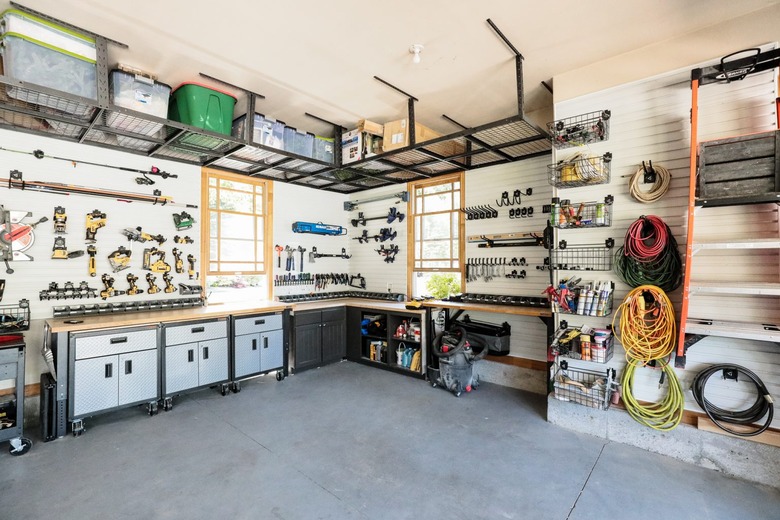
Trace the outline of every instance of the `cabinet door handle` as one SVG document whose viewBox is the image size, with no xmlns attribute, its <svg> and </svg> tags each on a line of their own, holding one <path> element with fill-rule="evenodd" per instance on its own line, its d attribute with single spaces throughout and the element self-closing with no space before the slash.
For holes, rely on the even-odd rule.
<svg viewBox="0 0 780 520">
<path fill-rule="evenodd" d="M 207 347 L 203 347 L 203 359 L 205 360 L 209 358 L 209 348 Z"/>
<path fill-rule="evenodd" d="M 192 349 L 188 350 L 188 362 L 194 362 L 194 351 L 195 350 Z"/>
<path fill-rule="evenodd" d="M 125 374 L 128 375 L 132 373 L 132 360 L 126 360 L 125 363 Z"/>
<path fill-rule="evenodd" d="M 105 366 L 105 378 L 112 378 L 113 372 L 113 364 L 108 362 Z"/>
<path fill-rule="evenodd" d="M 128 340 L 128 338 L 126 337 L 118 337 L 114 338 L 111 338 L 110 340 L 110 344 L 126 343 Z"/>
<path fill-rule="evenodd" d="M 201 333 L 205 331 L 205 327 L 195 327 L 191 329 L 191 333 Z"/>
<path fill-rule="evenodd" d="M 252 341 L 252 351 L 257 350 L 257 341 L 258 340 L 254 339 Z"/>
<path fill-rule="evenodd" d="M 263 339 L 264 343 L 263 348 L 266 349 L 268 348 L 268 337 L 264 337 Z"/>
<path fill-rule="evenodd" d="M 265 324 L 265 319 L 259 319 L 255 320 L 254 324 L 257 325 Z"/>
</svg>

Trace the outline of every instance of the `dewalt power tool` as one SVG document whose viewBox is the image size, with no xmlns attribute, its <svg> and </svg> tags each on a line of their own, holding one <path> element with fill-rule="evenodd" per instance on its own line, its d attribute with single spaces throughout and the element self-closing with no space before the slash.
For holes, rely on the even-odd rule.
<svg viewBox="0 0 780 520">
<path fill-rule="evenodd" d="M 106 221 L 107 217 L 106 214 L 97 209 L 86 215 L 86 240 L 88 243 L 92 243 L 96 242 L 96 234 L 98 230 L 106 225 Z"/>
<path fill-rule="evenodd" d="M 154 247 L 149 249 L 145 249 L 143 255 L 143 269 L 149 270 L 156 273 L 166 273 L 171 270 L 171 266 L 164 261 L 165 257 L 165 252 Z M 158 256 L 158 260 L 152 261 L 152 256 Z"/>
<path fill-rule="evenodd" d="M 187 257 L 188 264 L 189 266 L 188 270 L 189 280 L 198 280 L 198 274 L 195 270 L 195 266 L 196 258 L 190 253 Z"/>
<path fill-rule="evenodd" d="M 164 291 L 166 293 L 172 293 L 177 291 L 177 288 L 173 285 L 172 281 L 172 277 L 169 272 L 167 272 L 163 274 L 163 280 L 166 284 L 166 288 L 165 286 Z"/>
<path fill-rule="evenodd" d="M 127 237 L 129 241 L 135 241 L 143 243 L 149 241 L 156 241 L 158 245 L 162 245 L 167 239 L 160 234 L 152 235 L 143 231 L 141 226 L 139 226 L 134 229 L 132 228 L 127 228 L 121 232 Z"/>
<path fill-rule="evenodd" d="M 96 255 L 97 251 L 95 245 L 89 245 L 87 248 L 87 253 L 89 257 L 88 264 L 88 272 L 91 277 L 96 277 Z"/>
<path fill-rule="evenodd" d="M 104 285 L 104 289 L 100 293 L 100 297 L 105 300 L 110 297 L 121 295 L 127 293 L 124 291 L 120 291 L 116 290 L 113 286 L 114 282 L 114 278 L 107 274 L 103 274 L 101 279 Z"/>
<path fill-rule="evenodd" d="M 58 236 L 54 239 L 53 251 L 51 259 L 66 259 L 79 257 L 84 255 L 84 251 L 81 250 L 70 252 L 67 251 L 66 242 L 64 237 Z"/>
<path fill-rule="evenodd" d="M 107 256 L 114 274 L 130 267 L 130 263 L 132 252 L 123 246 L 119 246 L 119 248 Z"/>
<path fill-rule="evenodd" d="M 183 273 L 183 262 L 181 256 L 181 251 L 177 248 L 172 248 L 172 254 L 175 260 L 174 265 L 175 272 L 180 274 Z"/>
<path fill-rule="evenodd" d="M 181 237 L 179 235 L 175 235 L 174 238 L 174 242 L 178 244 L 192 244 L 195 242 L 194 241 L 191 237 L 187 236 Z"/>
<path fill-rule="evenodd" d="M 151 273 L 147 273 L 146 278 L 149 287 L 147 291 L 148 294 L 155 294 L 161 291 L 160 287 L 156 285 L 156 277 Z"/>
<path fill-rule="evenodd" d="M 183 211 L 182 213 L 172 215 L 175 226 L 177 231 L 185 230 L 191 228 L 195 222 L 194 218 L 188 213 Z"/>
<path fill-rule="evenodd" d="M 144 291 L 138 287 L 136 283 L 138 279 L 138 277 L 131 273 L 128 273 L 127 277 L 128 285 L 129 283 L 129 288 L 127 292 L 128 295 L 135 295 L 143 293 Z"/>
<path fill-rule="evenodd" d="M 66 212 L 64 207 L 58 206 L 54 208 L 53 220 L 54 228 L 54 232 L 57 234 L 62 234 L 66 233 L 66 227 L 67 217 Z"/>
</svg>

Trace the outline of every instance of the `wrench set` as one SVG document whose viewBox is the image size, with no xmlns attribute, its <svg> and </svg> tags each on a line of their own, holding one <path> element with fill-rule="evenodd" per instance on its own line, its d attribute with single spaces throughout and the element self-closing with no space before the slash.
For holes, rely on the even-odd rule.
<svg viewBox="0 0 780 520">
<path fill-rule="evenodd" d="M 508 271 L 506 267 L 519 266 L 526 266 L 527 264 L 525 257 L 518 258 L 514 257 L 510 259 L 506 257 L 491 257 L 487 258 L 473 258 L 467 259 L 466 266 L 466 282 L 474 282 L 480 280 L 484 282 L 489 282 L 497 278 L 508 278 L 513 279 L 526 278 L 526 270 L 516 270 Z"/>
</svg>

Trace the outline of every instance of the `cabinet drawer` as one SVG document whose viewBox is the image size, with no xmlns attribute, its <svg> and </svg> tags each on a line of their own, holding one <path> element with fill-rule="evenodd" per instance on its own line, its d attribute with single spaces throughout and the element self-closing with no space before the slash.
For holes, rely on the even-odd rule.
<svg viewBox="0 0 780 520">
<path fill-rule="evenodd" d="M 234 326 L 234 332 L 235 336 L 263 332 L 269 330 L 282 329 L 283 320 L 281 314 L 272 314 L 269 315 L 235 319 Z"/>
<path fill-rule="evenodd" d="M 339 308 L 326 309 L 322 310 L 322 322 L 337 321 L 346 320 L 346 307 L 337 307 Z"/>
<path fill-rule="evenodd" d="M 307 311 L 296 313 L 294 317 L 295 321 L 295 326 L 314 324 L 318 324 L 321 323 L 322 315 L 322 311 L 316 310 L 318 311 Z"/>
<path fill-rule="evenodd" d="M 227 338 L 227 322 L 223 320 L 211 322 L 196 322 L 188 324 L 168 326 L 164 326 L 163 332 L 164 344 L 168 346 L 209 340 L 223 338 Z"/>
<path fill-rule="evenodd" d="M 72 339 L 75 349 L 75 359 L 84 359 L 151 349 L 157 349 L 157 329 L 146 329 L 144 330 L 133 330 L 117 331 L 112 333 L 83 335 L 73 334 Z"/>
</svg>

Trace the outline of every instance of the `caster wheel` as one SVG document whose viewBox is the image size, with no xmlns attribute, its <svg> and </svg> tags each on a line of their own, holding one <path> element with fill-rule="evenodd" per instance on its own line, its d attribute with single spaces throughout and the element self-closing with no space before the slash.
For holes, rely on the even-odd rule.
<svg viewBox="0 0 780 520">
<path fill-rule="evenodd" d="M 154 403 L 149 403 L 147 407 L 147 412 L 150 417 L 153 416 L 157 415 L 159 410 L 158 405 L 156 402 Z"/>
<path fill-rule="evenodd" d="M 240 382 L 234 382 L 232 385 L 231 389 L 233 393 L 238 393 L 241 391 L 241 387 Z"/>
<path fill-rule="evenodd" d="M 438 386 L 436 382 L 433 381 L 430 383 L 432 388 L 436 388 Z"/>
<path fill-rule="evenodd" d="M 163 402 L 163 410 L 167 412 L 168 411 L 172 410 L 173 406 L 172 399 L 170 398 L 166 398 Z"/>
<path fill-rule="evenodd" d="M 278 381 L 282 381 L 285 377 L 283 373 L 284 372 L 279 371 L 277 372 L 276 373 L 276 380 Z"/>
<path fill-rule="evenodd" d="M 224 396 L 228 395 L 229 391 L 229 386 L 226 384 L 222 384 L 220 388 L 220 392 L 222 396 Z"/>
<path fill-rule="evenodd" d="M 13 456 L 19 456 L 23 455 L 28 452 L 31 448 L 33 443 L 30 439 L 26 438 L 21 438 L 20 442 L 18 447 L 14 447 L 13 442 L 9 448 L 9 453 Z"/>
</svg>

